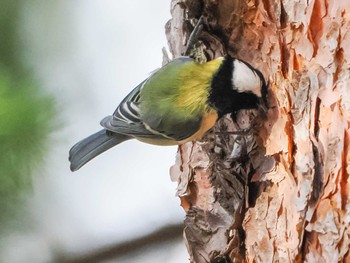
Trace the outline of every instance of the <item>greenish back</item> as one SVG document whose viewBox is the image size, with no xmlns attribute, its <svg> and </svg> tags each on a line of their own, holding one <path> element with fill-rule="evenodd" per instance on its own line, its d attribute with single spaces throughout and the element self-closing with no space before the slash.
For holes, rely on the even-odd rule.
<svg viewBox="0 0 350 263">
<path fill-rule="evenodd" d="M 152 129 L 166 134 L 172 137 L 177 134 L 176 140 L 180 140 L 188 137 L 198 130 L 204 113 L 209 110 L 208 99 L 210 88 L 211 79 L 222 63 L 221 59 L 214 60 L 204 64 L 197 64 L 192 59 L 185 57 L 181 57 L 172 61 L 153 74 L 146 82 L 141 91 L 141 102 L 140 106 L 142 114 L 141 119 Z"/>
</svg>

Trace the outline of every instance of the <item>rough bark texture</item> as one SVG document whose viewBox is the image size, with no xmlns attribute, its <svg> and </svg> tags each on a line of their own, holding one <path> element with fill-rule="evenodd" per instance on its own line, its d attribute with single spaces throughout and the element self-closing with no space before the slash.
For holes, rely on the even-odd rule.
<svg viewBox="0 0 350 263">
<path fill-rule="evenodd" d="M 227 54 L 244 60 L 261 70 L 270 83 L 268 112 L 256 111 L 241 111 L 235 123 L 228 117 L 223 118 L 201 142 L 187 143 L 179 148 L 176 164 L 171 169 L 172 178 L 178 181 L 178 195 L 186 212 L 184 235 L 192 262 L 350 262 L 350 208 L 349 169 L 350 155 L 349 151 L 350 89 L 350 1 L 328 0 L 258 0 L 254 1 L 236 0 L 172 0 L 171 5 L 172 18 L 166 26 L 167 36 L 172 54 L 176 57 L 184 52 L 187 39 L 196 20 L 202 14 L 206 17 L 204 31 L 200 38 L 206 47 L 206 55 L 211 58 Z M 253 127 L 247 134 L 232 134 L 248 127 Z"/>
</svg>

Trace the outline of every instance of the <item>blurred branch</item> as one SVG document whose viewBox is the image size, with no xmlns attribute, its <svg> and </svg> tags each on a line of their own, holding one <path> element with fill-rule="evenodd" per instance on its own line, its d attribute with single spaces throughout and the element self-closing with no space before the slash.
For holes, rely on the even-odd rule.
<svg viewBox="0 0 350 263">
<path fill-rule="evenodd" d="M 52 262 L 61 263 L 95 263 L 100 262 L 105 260 L 109 260 L 119 258 L 135 252 L 149 247 L 159 245 L 168 242 L 174 241 L 182 237 L 183 225 L 181 224 L 176 224 L 163 227 L 145 236 L 126 241 L 118 244 L 103 248 L 97 250 L 80 256 L 57 255 L 55 260 Z"/>
</svg>

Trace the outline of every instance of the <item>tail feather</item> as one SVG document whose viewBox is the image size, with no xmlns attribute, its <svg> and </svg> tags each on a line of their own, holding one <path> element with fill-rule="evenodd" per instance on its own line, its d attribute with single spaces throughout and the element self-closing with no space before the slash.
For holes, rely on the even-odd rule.
<svg viewBox="0 0 350 263">
<path fill-rule="evenodd" d="M 71 163 L 70 167 L 71 171 L 75 171 L 79 169 L 93 158 L 106 151 L 112 147 L 123 142 L 132 138 L 126 135 L 108 132 L 108 131 L 104 129 L 88 137 L 77 143 L 73 146 L 69 152 L 69 160 Z"/>
</svg>

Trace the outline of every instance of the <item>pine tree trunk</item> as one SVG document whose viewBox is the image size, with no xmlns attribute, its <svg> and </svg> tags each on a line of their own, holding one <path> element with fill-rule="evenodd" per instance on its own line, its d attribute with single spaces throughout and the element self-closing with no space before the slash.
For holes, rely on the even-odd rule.
<svg viewBox="0 0 350 263">
<path fill-rule="evenodd" d="M 172 18 L 166 26 L 168 40 L 172 54 L 176 57 L 182 54 L 194 23 L 201 15 L 205 15 L 203 32 L 200 37 L 206 48 L 206 55 L 211 58 L 227 54 L 244 60 L 262 71 L 269 84 L 268 112 L 256 111 L 242 111 L 235 122 L 227 115 L 199 142 L 187 143 L 179 148 L 176 164 L 171 169 L 172 178 L 178 181 L 178 195 L 186 212 L 184 236 L 192 262 L 350 262 L 350 204 L 349 173 L 350 153 L 349 149 L 350 93 L 350 1 L 330 0 L 250 0 L 184 0 L 172 0 L 171 5 Z M 249 132 L 238 133 L 246 128 Z"/>
</svg>

